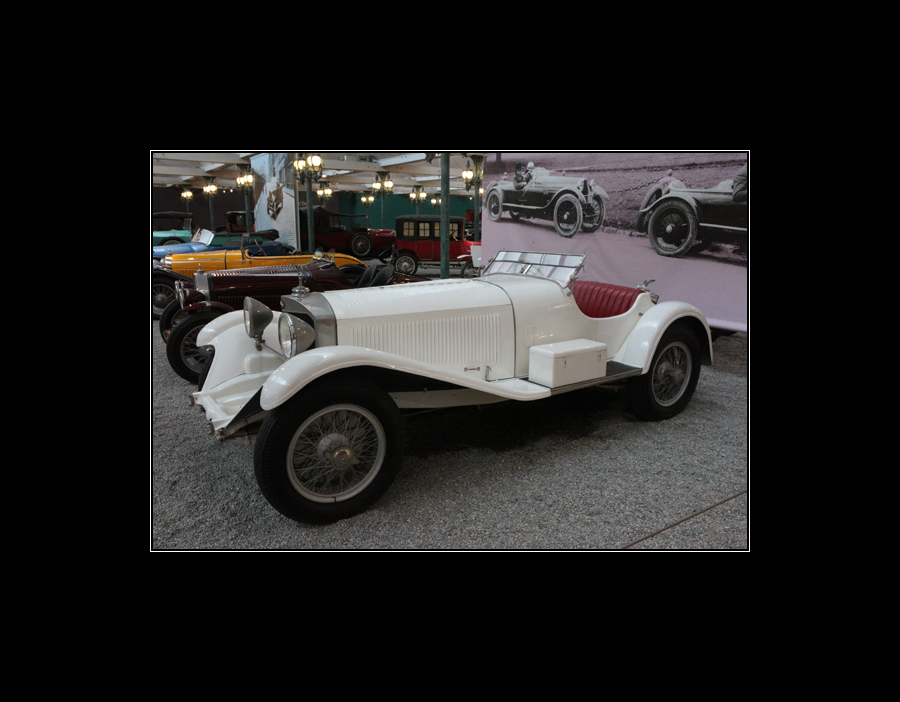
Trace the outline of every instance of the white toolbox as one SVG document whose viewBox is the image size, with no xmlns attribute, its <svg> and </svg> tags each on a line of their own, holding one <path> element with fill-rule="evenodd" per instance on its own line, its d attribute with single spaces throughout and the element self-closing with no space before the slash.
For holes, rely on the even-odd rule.
<svg viewBox="0 0 900 702">
<path fill-rule="evenodd" d="M 586 339 L 578 339 L 569 341 L 546 344 L 531 347 L 529 363 L 529 381 L 550 388 L 555 388 L 599 378 L 606 376 L 607 350 L 606 344 Z"/>
</svg>

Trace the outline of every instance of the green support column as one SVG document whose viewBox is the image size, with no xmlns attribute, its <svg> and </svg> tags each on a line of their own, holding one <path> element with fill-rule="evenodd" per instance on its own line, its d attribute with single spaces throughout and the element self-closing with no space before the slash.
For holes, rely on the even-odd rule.
<svg viewBox="0 0 900 702">
<path fill-rule="evenodd" d="M 295 246 L 298 251 L 303 251 L 303 246 L 301 234 L 300 206 L 299 199 L 299 179 L 296 167 L 293 170 L 294 202 L 295 232 Z M 302 155 L 297 152 L 293 152 L 293 157 L 292 162 L 295 164 Z"/>
<path fill-rule="evenodd" d="M 311 185 L 312 181 L 311 177 L 306 177 L 307 212 L 308 246 L 307 253 L 313 253 L 315 250 L 314 223 L 312 189 Z"/>
<path fill-rule="evenodd" d="M 440 275 L 441 279 L 449 278 L 449 216 L 450 206 L 449 183 L 449 164 L 450 154 L 446 152 L 441 154 L 441 232 L 440 240 L 441 262 L 441 271 Z"/>
</svg>

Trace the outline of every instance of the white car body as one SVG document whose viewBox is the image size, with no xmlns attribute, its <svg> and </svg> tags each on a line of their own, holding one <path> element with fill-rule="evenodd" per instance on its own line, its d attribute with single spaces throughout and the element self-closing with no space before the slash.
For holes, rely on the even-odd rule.
<svg viewBox="0 0 900 702">
<path fill-rule="evenodd" d="M 647 373 L 661 337 L 679 319 L 696 330 L 702 362 L 712 362 L 711 337 L 706 319 L 696 307 L 679 301 L 656 304 L 647 288 L 635 289 L 629 308 L 614 316 L 590 317 L 581 310 L 572 289 L 584 256 L 500 251 L 480 278 L 439 280 L 379 288 L 296 294 L 282 298 L 285 312 L 306 312 L 316 331 L 315 346 L 290 358 L 281 355 L 277 314 L 262 334 L 261 345 L 247 335 L 244 312 L 232 312 L 216 319 L 201 331 L 196 344 L 215 348 L 212 363 L 192 401 L 204 409 L 217 439 L 253 443 L 252 427 L 313 382 L 335 372 L 353 368 L 374 373 L 377 369 L 411 381 L 385 388 L 399 408 L 431 408 L 512 400 L 529 401 L 595 384 L 617 381 Z"/>
</svg>

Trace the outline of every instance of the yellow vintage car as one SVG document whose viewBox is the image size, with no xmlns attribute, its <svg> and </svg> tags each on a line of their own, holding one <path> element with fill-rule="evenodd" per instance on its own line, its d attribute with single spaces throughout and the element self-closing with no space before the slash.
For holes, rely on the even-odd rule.
<svg viewBox="0 0 900 702">
<path fill-rule="evenodd" d="M 159 319 L 163 310 L 175 297 L 175 284 L 178 280 L 192 282 L 194 273 L 199 270 L 210 271 L 269 267 L 308 263 L 315 258 L 319 258 L 323 255 L 320 250 L 315 254 L 305 254 L 298 252 L 280 255 L 266 255 L 262 252 L 253 254 L 246 247 L 239 250 L 229 250 L 167 255 L 160 266 L 153 268 L 151 272 L 151 315 L 153 319 Z M 349 280 L 354 281 L 368 268 L 361 260 L 349 255 L 328 252 L 327 256 L 334 261 L 335 266 L 342 270 Z"/>
<path fill-rule="evenodd" d="M 308 263 L 316 255 L 297 253 L 278 255 L 266 255 L 262 253 L 252 254 L 246 249 L 229 250 L 184 254 L 167 255 L 163 261 L 163 268 L 190 279 L 197 270 L 201 268 L 205 271 L 228 270 L 258 267 L 266 267 Z M 345 254 L 334 254 L 334 263 L 339 268 L 351 265 L 365 266 L 361 260 Z"/>
</svg>

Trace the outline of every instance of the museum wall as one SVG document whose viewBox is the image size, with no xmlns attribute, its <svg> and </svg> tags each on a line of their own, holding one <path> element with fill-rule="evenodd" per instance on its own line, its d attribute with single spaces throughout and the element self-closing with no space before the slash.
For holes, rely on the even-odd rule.
<svg viewBox="0 0 900 702">
<path fill-rule="evenodd" d="M 747 331 L 749 318 L 749 235 L 743 241 L 721 240 L 711 235 L 705 243 L 677 256 L 658 254 L 638 220 L 642 204 L 649 190 L 677 179 L 688 189 L 725 189 L 730 203 L 732 180 L 748 160 L 747 152 L 550 152 L 518 153 L 504 152 L 499 160 L 496 154 L 485 155 L 485 207 L 482 211 L 482 259 L 485 263 L 501 249 L 586 254 L 585 265 L 581 278 L 634 287 L 653 279 L 649 289 L 660 295 L 660 301 L 671 300 L 685 301 L 699 308 L 716 328 L 733 331 Z M 551 219 L 532 216 L 529 210 L 516 211 L 507 205 L 527 196 L 525 189 L 515 190 L 516 163 L 544 170 L 551 184 L 550 192 L 562 187 L 567 179 L 592 181 L 608 195 L 603 222 L 596 230 L 559 233 Z M 502 213 L 492 219 L 489 207 L 490 184 L 502 185 L 507 200 Z M 749 221 L 749 204 L 745 213 Z"/>
</svg>

